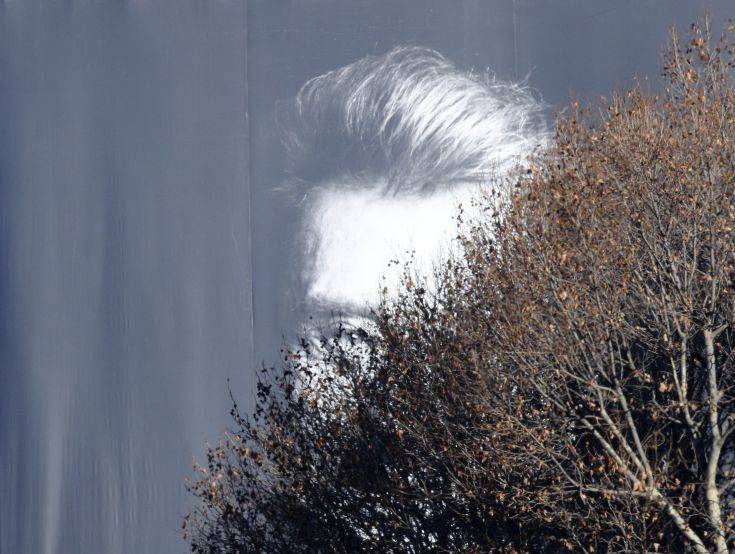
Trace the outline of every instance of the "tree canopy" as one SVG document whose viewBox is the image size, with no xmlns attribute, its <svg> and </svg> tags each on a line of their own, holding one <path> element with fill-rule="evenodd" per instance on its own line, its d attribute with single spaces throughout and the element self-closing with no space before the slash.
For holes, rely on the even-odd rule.
<svg viewBox="0 0 735 554">
<path fill-rule="evenodd" d="M 735 297 L 735 95 L 731 75 L 735 51 L 732 25 L 720 41 L 711 41 L 706 20 L 682 44 L 674 34 L 662 68 L 666 87 L 656 94 L 639 87 L 615 96 L 605 105 L 582 108 L 576 102 L 558 120 L 553 143 L 507 183 L 513 190 L 502 206 L 490 192 L 477 200 L 477 215 L 460 223 L 459 250 L 434 277 L 415 275 L 408 268 L 402 287 L 376 308 L 374 323 L 359 329 L 339 325 L 318 343 L 305 340 L 296 348 L 284 350 L 284 367 L 262 371 L 255 412 L 243 415 L 233 407 L 233 429 L 215 446 L 189 486 L 197 501 L 184 526 L 192 552 L 444 552 L 453 551 L 726 552 L 735 545 L 735 405 L 733 359 Z"/>
</svg>

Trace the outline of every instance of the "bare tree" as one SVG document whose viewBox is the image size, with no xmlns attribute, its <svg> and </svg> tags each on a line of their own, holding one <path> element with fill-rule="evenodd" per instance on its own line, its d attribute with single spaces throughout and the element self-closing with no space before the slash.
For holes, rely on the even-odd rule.
<svg viewBox="0 0 735 554">
<path fill-rule="evenodd" d="M 270 372 L 259 388 L 259 404 L 253 417 L 241 417 L 235 407 L 235 431 L 224 438 L 190 486 L 200 502 L 187 520 L 187 535 L 194 552 L 289 551 L 438 551 L 726 552 L 735 546 L 735 485 L 733 340 L 735 336 L 735 101 L 731 77 L 734 56 L 733 31 L 712 45 L 706 19 L 682 46 L 675 34 L 663 68 L 668 87 L 658 96 L 637 88 L 615 98 L 604 110 L 580 109 L 576 104 L 558 123 L 553 146 L 518 177 L 510 203 L 498 214 L 494 197 L 478 201 L 486 216 L 463 224 L 462 254 L 449 261 L 431 288 L 418 276 L 407 273 L 401 292 L 376 311 L 376 329 L 338 329 L 315 348 L 306 341 L 295 352 L 285 352 L 285 373 Z"/>
<path fill-rule="evenodd" d="M 663 70 L 669 85 L 660 98 L 636 89 L 615 99 L 601 118 L 578 110 L 559 123 L 554 149 L 523 182 L 507 217 L 496 226 L 480 225 L 467 243 L 470 290 L 482 294 L 473 309 L 489 308 L 491 324 L 483 331 L 496 371 L 508 377 L 508 410 L 498 409 L 496 422 L 511 432 L 499 462 L 512 471 L 525 466 L 536 484 L 514 488 L 511 494 L 519 512 L 560 522 L 581 547 L 596 551 L 602 537 L 608 547 L 693 549 L 699 552 L 726 552 L 732 541 L 732 516 L 727 492 L 731 484 L 733 413 L 732 342 L 735 208 L 733 162 L 735 104 L 730 76 L 733 48 L 724 39 L 711 48 L 707 21 L 704 28 L 693 27 L 691 40 L 682 48 L 675 37 Z"/>
</svg>

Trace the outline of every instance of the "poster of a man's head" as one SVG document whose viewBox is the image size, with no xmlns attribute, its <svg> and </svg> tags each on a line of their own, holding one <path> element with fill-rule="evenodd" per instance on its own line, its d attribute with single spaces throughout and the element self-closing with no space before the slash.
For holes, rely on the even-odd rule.
<svg viewBox="0 0 735 554">
<path fill-rule="evenodd" d="M 735 376 L 733 295 L 735 100 L 731 81 L 735 46 L 716 41 L 734 31 L 732 0 L 190 0 L 50 2 L 6 0 L 0 11 L 0 554 L 44 554 L 218 552 L 726 552 L 735 548 Z"/>
<path fill-rule="evenodd" d="M 541 148 L 548 135 L 543 103 L 535 92 L 520 84 L 503 81 L 490 74 L 461 70 L 435 50 L 417 47 L 396 47 L 383 55 L 367 57 L 310 79 L 302 86 L 293 101 L 281 106 L 279 122 L 288 157 L 288 178 L 285 186 L 298 196 L 301 210 L 300 251 L 297 280 L 305 289 L 306 309 L 347 317 L 365 312 L 384 287 L 395 288 L 402 263 L 409 258 L 426 272 L 444 249 L 450 248 L 459 203 L 486 189 L 509 188 L 505 174 L 523 163 L 527 156 Z"/>
</svg>

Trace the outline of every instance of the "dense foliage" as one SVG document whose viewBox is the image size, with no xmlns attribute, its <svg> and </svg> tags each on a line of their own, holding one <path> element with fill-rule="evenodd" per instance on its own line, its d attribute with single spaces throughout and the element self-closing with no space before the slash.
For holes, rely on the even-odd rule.
<svg viewBox="0 0 735 554">
<path fill-rule="evenodd" d="M 255 414 L 244 418 L 234 407 L 235 429 L 216 446 L 190 486 L 199 503 L 186 521 L 186 533 L 193 552 L 443 552 L 447 551 L 726 552 L 735 546 L 733 343 L 735 334 L 735 96 L 730 75 L 735 50 L 728 39 L 710 45 L 707 25 L 694 27 L 686 45 L 674 40 L 664 64 L 667 87 L 659 96 L 637 89 L 615 98 L 599 114 L 574 107 L 559 120 L 553 144 L 514 182 L 512 198 L 500 211 L 491 195 L 478 200 L 483 215 L 462 224 L 460 252 L 432 282 L 407 273 L 401 292 L 384 302 L 366 330 L 340 327 L 317 345 L 307 341 L 285 355 L 284 369 L 263 372 Z"/>
</svg>

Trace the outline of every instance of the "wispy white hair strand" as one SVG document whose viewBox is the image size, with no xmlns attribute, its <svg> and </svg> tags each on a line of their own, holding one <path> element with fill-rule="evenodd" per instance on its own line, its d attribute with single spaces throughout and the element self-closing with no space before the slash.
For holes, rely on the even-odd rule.
<svg viewBox="0 0 735 554">
<path fill-rule="evenodd" d="M 460 70 L 435 50 L 418 47 L 398 47 L 382 56 L 368 56 L 346 66 L 311 79 L 300 89 L 290 109 L 285 114 L 284 136 L 294 176 L 305 181 L 324 181 L 345 175 L 364 176 L 382 180 L 388 190 L 414 192 L 445 186 L 458 181 L 481 181 L 518 163 L 545 141 L 544 104 L 530 89 L 521 85 L 501 81 L 488 74 L 479 74 Z"/>
</svg>

